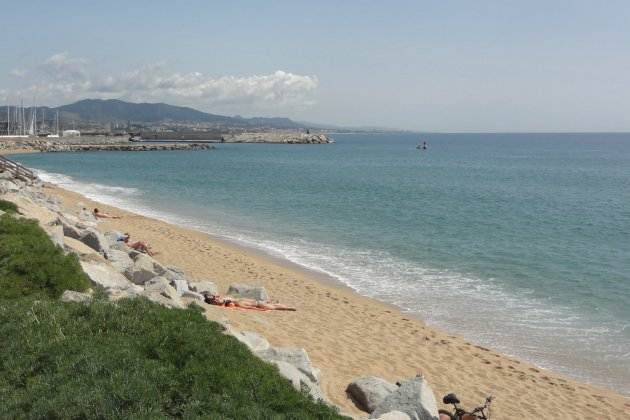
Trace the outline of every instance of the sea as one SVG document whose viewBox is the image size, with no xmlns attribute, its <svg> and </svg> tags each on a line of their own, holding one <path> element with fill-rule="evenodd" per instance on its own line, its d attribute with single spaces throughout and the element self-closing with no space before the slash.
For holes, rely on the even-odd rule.
<svg viewBox="0 0 630 420">
<path fill-rule="evenodd" d="M 212 151 L 58 153 L 19 155 L 14 158 L 37 171 L 43 179 L 81 193 L 93 199 L 209 233 L 323 273 L 363 294 L 394 305 L 431 325 L 570 377 L 630 395 L 630 134 L 393 134 L 336 134 L 332 145 L 220 144 Z M 429 147 L 424 151 L 415 146 L 425 140 Z"/>
</svg>

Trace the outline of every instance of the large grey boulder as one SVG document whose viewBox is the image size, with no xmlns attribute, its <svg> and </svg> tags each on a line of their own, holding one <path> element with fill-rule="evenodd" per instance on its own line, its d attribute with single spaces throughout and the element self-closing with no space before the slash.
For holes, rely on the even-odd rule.
<svg viewBox="0 0 630 420">
<path fill-rule="evenodd" d="M 372 377 L 364 377 L 356 379 L 348 385 L 346 391 L 358 408 L 371 414 L 382 401 L 390 394 L 398 389 L 396 385 L 378 377 L 370 376 Z"/>
<path fill-rule="evenodd" d="M 76 254 L 80 256 L 84 255 L 99 256 L 101 255 L 94 250 L 78 240 L 65 236 L 64 237 L 64 251 Z"/>
<path fill-rule="evenodd" d="M 202 294 L 202 295 L 206 293 L 213 295 L 218 293 L 218 288 L 213 282 L 209 281 L 198 281 L 194 282 L 189 282 L 189 288 L 193 291 Z"/>
<path fill-rule="evenodd" d="M 85 208 L 84 208 L 79 211 L 78 216 L 80 220 L 90 222 L 96 222 L 97 220 L 93 213 Z"/>
<path fill-rule="evenodd" d="M 110 246 L 117 243 L 122 241 L 117 240 L 124 235 L 121 232 L 117 231 L 108 231 L 103 234 L 104 236 L 107 240 Z"/>
<path fill-rule="evenodd" d="M 391 411 L 380 416 L 377 420 L 411 420 L 411 418 L 405 413 L 398 411 Z"/>
<path fill-rule="evenodd" d="M 130 293 L 138 293 L 142 291 L 142 288 L 133 284 L 120 273 L 111 266 L 107 264 L 90 261 L 81 261 L 80 263 L 83 270 L 94 284 L 102 288 L 107 292 L 114 290 L 124 290 Z"/>
<path fill-rule="evenodd" d="M 61 223 L 64 235 L 71 238 L 76 239 L 78 240 L 85 232 L 80 229 L 76 227 L 76 225 L 70 223 L 66 220 L 64 218 L 60 218 Z"/>
<path fill-rule="evenodd" d="M 204 302 L 205 300 L 204 296 L 196 292 L 190 291 L 190 290 L 182 293 L 181 297 L 195 300 L 200 302 Z"/>
<path fill-rule="evenodd" d="M 59 247 L 64 248 L 64 236 L 63 227 L 60 225 L 53 225 L 51 226 L 45 226 L 44 229 L 53 243 Z"/>
<path fill-rule="evenodd" d="M 135 284 L 142 285 L 148 281 L 155 277 L 164 275 L 166 271 L 163 266 L 151 257 L 145 254 L 140 253 L 140 254 L 135 255 L 134 265 L 125 271 L 125 276 Z"/>
<path fill-rule="evenodd" d="M 122 273 L 123 273 L 130 269 L 134 266 L 134 262 L 129 256 L 126 252 L 120 250 L 114 249 L 109 249 L 107 253 L 107 258 L 111 265 L 117 270 Z"/>
<path fill-rule="evenodd" d="M 190 292 L 188 282 L 186 279 L 175 279 L 170 281 L 170 285 L 175 288 L 175 289 L 180 297 L 181 296 L 186 292 Z"/>
<path fill-rule="evenodd" d="M 182 280 L 186 280 L 186 277 L 184 271 L 177 267 L 172 265 L 170 266 L 166 266 L 165 269 L 166 271 L 164 275 L 169 281 Z"/>
<path fill-rule="evenodd" d="M 153 278 L 146 282 L 144 286 L 145 292 L 150 293 L 156 293 L 161 295 L 167 298 L 175 300 L 178 299 L 179 295 L 175 289 L 171 286 L 166 278 L 157 276 Z"/>
<path fill-rule="evenodd" d="M 413 420 L 439 420 L 437 405 L 433 391 L 421 375 L 406 381 L 401 384 L 398 389 L 388 395 L 376 408 L 372 413 L 370 418 L 378 418 L 384 414 L 394 411 L 400 411 L 405 413 Z"/>
<path fill-rule="evenodd" d="M 242 343 L 246 345 L 251 351 L 255 353 L 267 350 L 271 347 L 268 341 L 262 336 L 254 332 L 246 331 L 241 332 L 237 331 L 230 331 L 231 335 L 233 336 Z"/>
<path fill-rule="evenodd" d="M 227 294 L 231 296 L 238 297 L 253 299 L 265 302 L 269 301 L 269 297 L 264 287 L 254 286 L 238 283 L 230 284 Z"/>
<path fill-rule="evenodd" d="M 272 347 L 255 353 L 262 359 L 271 362 L 281 361 L 282 362 L 286 362 L 294 366 L 309 378 L 313 382 L 319 382 L 319 370 L 313 367 L 306 351 L 302 348 L 281 348 Z"/>
<path fill-rule="evenodd" d="M 97 230 L 93 228 L 87 228 L 80 237 L 79 240 L 91 248 L 95 250 L 100 253 L 105 253 L 109 247 L 107 239 Z"/>
<path fill-rule="evenodd" d="M 293 365 L 287 362 L 281 361 L 272 361 L 271 363 L 277 367 L 280 375 L 289 380 L 294 388 L 299 391 L 306 390 L 313 398 L 316 402 L 320 400 L 326 402 L 325 396 L 317 382 L 313 381 Z"/>
<path fill-rule="evenodd" d="M 86 304 L 91 302 L 92 298 L 91 294 L 75 291 L 69 290 L 65 290 L 61 296 L 60 300 L 64 302 L 69 302 L 84 303 Z"/>
</svg>

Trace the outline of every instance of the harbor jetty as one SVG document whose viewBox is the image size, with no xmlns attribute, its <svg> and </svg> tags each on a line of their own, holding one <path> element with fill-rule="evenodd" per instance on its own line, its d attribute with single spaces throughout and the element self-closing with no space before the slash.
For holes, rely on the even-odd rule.
<svg viewBox="0 0 630 420">
<path fill-rule="evenodd" d="M 88 137 L 51 139 L 32 137 L 27 138 L 5 138 L 0 141 L 0 154 L 14 152 L 81 152 L 114 151 L 134 152 L 139 151 L 162 151 L 185 150 L 207 150 L 215 148 L 212 144 L 191 142 L 181 143 L 139 143 L 129 142 L 127 138 L 123 137 Z"/>
</svg>

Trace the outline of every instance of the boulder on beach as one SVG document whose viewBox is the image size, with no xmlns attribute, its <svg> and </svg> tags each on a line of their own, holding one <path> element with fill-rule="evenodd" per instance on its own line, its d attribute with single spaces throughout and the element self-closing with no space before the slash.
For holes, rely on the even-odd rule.
<svg viewBox="0 0 630 420">
<path fill-rule="evenodd" d="M 211 281 L 198 281 L 194 282 L 189 282 L 189 288 L 193 291 L 202 294 L 202 295 L 206 293 L 211 294 L 217 294 L 218 290 L 217 286 Z"/>
<path fill-rule="evenodd" d="M 269 301 L 269 295 L 264 287 L 247 285 L 247 284 L 234 283 L 230 285 L 227 294 L 231 296 L 252 299 L 265 302 Z"/>
<path fill-rule="evenodd" d="M 388 395 L 376 408 L 372 413 L 370 418 L 378 418 L 387 413 L 394 411 L 398 411 L 406 413 L 411 419 L 418 420 L 439 420 L 437 405 L 434 394 L 431 388 L 423 377 L 419 375 L 412 379 L 405 381 L 393 392 Z"/>
<path fill-rule="evenodd" d="M 91 248 L 100 253 L 105 253 L 109 247 L 107 239 L 97 229 L 93 228 L 87 228 L 83 233 L 79 239 L 82 242 Z"/>
<path fill-rule="evenodd" d="M 75 223 L 74 223 L 65 216 L 60 216 L 59 219 L 61 226 L 62 226 L 64 235 L 71 238 L 75 239 L 79 239 L 84 233 L 82 230 L 77 227 Z"/>
<path fill-rule="evenodd" d="M 319 370 L 313 367 L 306 351 L 302 348 L 283 348 L 271 347 L 262 351 L 256 352 L 257 355 L 264 360 L 271 362 L 281 361 L 282 362 L 286 362 L 296 367 L 300 371 L 305 374 L 308 378 L 314 382 L 319 382 Z"/>
<path fill-rule="evenodd" d="M 120 250 L 114 249 L 109 249 L 107 253 L 107 259 L 114 268 L 120 272 L 123 273 L 132 268 L 135 262 L 129 257 L 128 253 Z"/>
<path fill-rule="evenodd" d="M 391 411 L 380 416 L 377 420 L 411 420 L 411 418 L 405 413 L 398 411 Z"/>
<path fill-rule="evenodd" d="M 65 235 L 63 239 L 64 243 L 64 249 L 66 252 L 70 252 L 80 256 L 84 255 L 101 256 L 97 252 L 83 243 L 76 239 L 66 236 Z"/>
<path fill-rule="evenodd" d="M 301 371 L 291 364 L 283 361 L 272 361 L 271 363 L 277 367 L 279 374 L 291 382 L 292 386 L 300 392 L 306 389 L 316 402 L 320 400 L 326 402 L 326 399 L 319 385 L 316 381 L 313 381 Z"/>
<path fill-rule="evenodd" d="M 142 285 L 148 281 L 155 277 L 164 275 L 166 271 L 163 266 L 151 257 L 145 254 L 137 253 L 135 256 L 133 266 L 125 271 L 125 276 L 135 284 Z"/>
<path fill-rule="evenodd" d="M 241 332 L 228 330 L 232 336 L 247 346 L 254 353 L 263 351 L 267 350 L 271 347 L 268 341 L 264 337 L 257 333 L 249 331 L 243 331 Z"/>
<path fill-rule="evenodd" d="M 144 286 L 145 292 L 150 293 L 157 293 L 167 298 L 174 300 L 178 299 L 179 293 L 170 285 L 168 280 L 164 277 L 157 276 L 153 278 L 146 282 Z"/>
<path fill-rule="evenodd" d="M 83 270 L 94 284 L 102 288 L 109 293 L 110 290 L 124 290 L 130 293 L 138 293 L 142 291 L 142 289 L 132 283 L 124 276 L 111 266 L 105 263 L 101 263 L 92 261 L 81 261 L 80 264 Z"/>
<path fill-rule="evenodd" d="M 398 389 L 396 385 L 378 377 L 371 376 L 356 379 L 348 385 L 346 391 L 355 404 L 360 409 L 369 413 L 372 413 L 381 402 L 391 393 Z"/>
</svg>

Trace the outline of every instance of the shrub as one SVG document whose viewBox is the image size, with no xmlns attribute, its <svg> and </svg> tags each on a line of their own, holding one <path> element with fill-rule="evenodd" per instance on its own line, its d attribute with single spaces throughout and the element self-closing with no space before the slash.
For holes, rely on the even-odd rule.
<svg viewBox="0 0 630 420">
<path fill-rule="evenodd" d="M 89 281 L 79 265 L 77 257 L 73 255 L 64 255 L 61 249 L 55 246 L 44 231 L 39 227 L 36 221 L 15 218 L 5 214 L 0 217 L 0 298 L 7 298 L 35 294 L 45 294 L 52 297 L 57 297 L 66 289 L 81 291 L 86 289 L 89 285 Z"/>
<path fill-rule="evenodd" d="M 47 299 L 36 301 L 32 297 L 0 302 L 0 337 L 11 338 L 0 341 L 0 418 L 148 418 L 317 419 L 341 419 L 335 410 L 322 403 L 315 403 L 307 396 L 294 390 L 286 379 L 280 377 L 275 368 L 252 355 L 247 348 L 232 337 L 223 335 L 218 324 L 209 322 L 198 311 L 165 309 L 144 299 L 121 300 L 115 305 L 99 299 L 90 305 L 58 303 Z"/>
</svg>

